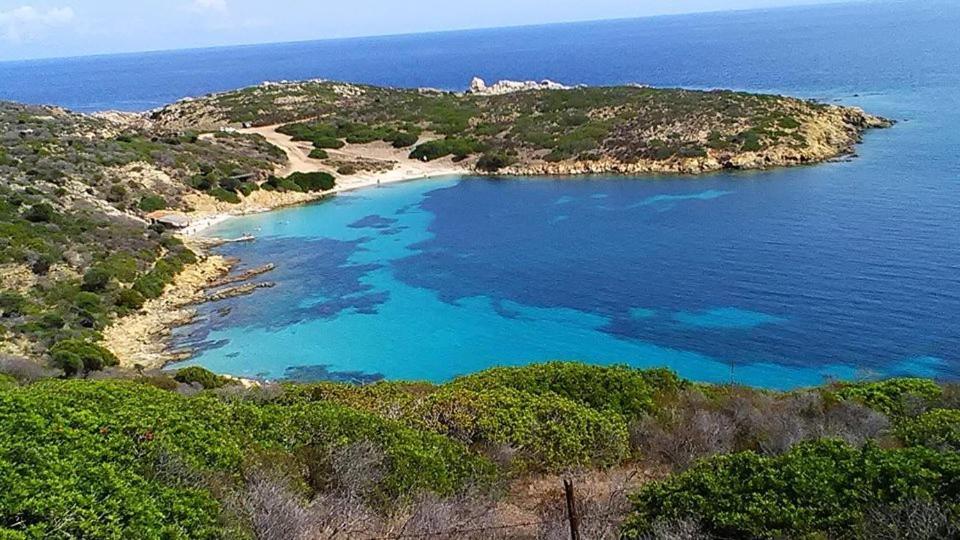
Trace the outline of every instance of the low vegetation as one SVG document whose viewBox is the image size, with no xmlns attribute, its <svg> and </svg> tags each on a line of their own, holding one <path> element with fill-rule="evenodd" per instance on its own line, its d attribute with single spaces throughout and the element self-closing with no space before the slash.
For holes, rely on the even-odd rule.
<svg viewBox="0 0 960 540">
<path fill-rule="evenodd" d="M 548 499 L 527 511 L 534 524 L 517 524 L 505 509 L 516 502 L 508 485 L 557 473 L 606 479 L 606 491 L 583 488 L 579 500 L 584 530 L 592 538 L 951 538 L 960 514 L 960 455 L 955 438 L 958 388 L 917 379 L 834 385 L 786 393 L 688 383 L 668 371 L 555 363 L 489 370 L 444 384 L 384 382 L 363 386 L 327 382 L 263 384 L 249 388 L 195 366 L 172 374 L 108 371 L 109 380 L 58 380 L 13 358 L 0 359 L 0 529 L 9 538 L 115 538 L 119 537 L 252 538 L 374 537 L 472 529 L 453 536 L 469 538 L 551 537 L 564 534 L 562 498 Z M 654 480 L 637 484 L 613 473 L 627 469 L 656 471 Z M 60 349 L 83 358 L 97 355 L 83 344 L 64 344 Z"/>
<path fill-rule="evenodd" d="M 279 130 L 298 140 L 311 142 L 319 150 L 383 140 L 398 148 L 412 147 L 410 158 L 428 161 L 448 157 L 460 162 L 475 157 L 471 164 L 481 171 L 494 172 L 510 166 L 526 166 L 565 162 L 605 162 L 619 164 L 620 169 L 643 162 L 648 169 L 694 172 L 729 166 L 758 168 L 826 159 L 815 146 L 830 146 L 836 155 L 849 149 L 866 127 L 880 127 L 884 122 L 856 111 L 787 97 L 727 91 L 698 91 L 631 86 L 597 87 L 521 92 L 499 95 L 458 94 L 410 89 L 386 88 L 330 82 L 307 82 L 284 84 L 267 84 L 167 107 L 153 114 L 156 122 L 171 129 L 199 119 L 208 126 L 284 124 Z M 757 160 L 745 155 L 762 154 Z M 834 134 L 825 136 L 824 127 Z"/>
<path fill-rule="evenodd" d="M 137 123 L 126 124 L 45 107 L 0 103 L 0 266 L 0 352 L 15 352 L 48 361 L 64 370 L 86 372 L 111 364 L 88 356 L 68 354 L 60 342 L 95 346 L 103 329 L 117 317 L 139 309 L 147 298 L 156 298 L 184 267 L 196 261 L 196 255 L 162 228 L 148 226 L 142 218 L 148 213 L 165 209 L 189 210 L 188 199 L 199 191 L 228 202 L 238 202 L 241 193 L 247 194 L 285 158 L 283 152 L 258 137 L 228 133 L 201 138 L 194 132 L 160 133 Z M 252 178 L 244 183 L 236 175 Z"/>
</svg>

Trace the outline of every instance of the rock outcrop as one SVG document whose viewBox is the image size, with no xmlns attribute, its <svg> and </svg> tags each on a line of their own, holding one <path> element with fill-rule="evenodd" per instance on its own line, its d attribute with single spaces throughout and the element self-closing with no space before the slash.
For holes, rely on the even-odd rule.
<svg viewBox="0 0 960 540">
<path fill-rule="evenodd" d="M 471 82 L 467 93 L 479 95 L 502 95 L 516 92 L 540 90 L 563 90 L 570 89 L 571 87 L 552 81 L 546 79 L 540 82 L 532 81 L 523 81 L 501 80 L 490 86 L 487 86 L 484 80 L 478 77 L 474 77 Z"/>
</svg>

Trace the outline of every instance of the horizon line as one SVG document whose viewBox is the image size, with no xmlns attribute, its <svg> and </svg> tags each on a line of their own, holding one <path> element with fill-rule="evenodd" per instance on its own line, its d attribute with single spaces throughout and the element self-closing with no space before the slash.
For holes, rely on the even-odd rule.
<svg viewBox="0 0 960 540">
<path fill-rule="evenodd" d="M 337 37 L 301 39 L 286 41 L 269 41 L 164 49 L 150 49 L 130 51 L 95 53 L 70 56 L 45 56 L 15 59 L 0 59 L 0 65 L 8 64 L 68 60 L 90 59 L 121 56 L 174 53 L 198 51 L 207 51 L 277 45 L 305 44 L 310 43 L 385 38 L 396 38 L 444 34 L 547 27 L 608 22 L 620 22 L 653 19 L 690 17 L 731 13 L 749 13 L 804 9 L 866 3 L 893 3 L 904 2 L 908 0 L 836 0 L 822 3 L 806 3 L 783 6 L 736 9 L 723 9 L 626 17 L 603 18 L 496 26 L 483 26 L 382 34 L 365 34 Z"/>
</svg>

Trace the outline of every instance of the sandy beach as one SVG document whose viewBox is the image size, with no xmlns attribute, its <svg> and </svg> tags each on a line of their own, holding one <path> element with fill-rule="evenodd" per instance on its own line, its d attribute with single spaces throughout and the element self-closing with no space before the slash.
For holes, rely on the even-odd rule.
<svg viewBox="0 0 960 540">
<path fill-rule="evenodd" d="M 336 186 L 330 191 L 310 193 L 257 191 L 242 199 L 240 204 L 223 203 L 202 195 L 193 196 L 190 201 L 195 210 L 189 213 L 191 224 L 179 233 L 184 236 L 196 236 L 211 227 L 235 216 L 258 213 L 317 200 L 343 192 L 412 180 L 467 174 L 472 173 L 470 169 L 447 158 L 424 162 L 408 159 L 410 148 L 397 149 L 382 141 L 365 144 L 353 144 L 337 150 L 327 150 L 329 160 L 310 159 L 309 154 L 313 147 L 309 142 L 292 140 L 290 136 L 277 132 L 278 125 L 236 130 L 240 133 L 259 135 L 285 152 L 289 162 L 275 172 L 279 176 L 287 176 L 293 173 L 326 172 L 337 176 Z M 333 165 L 339 162 L 365 162 L 379 164 L 380 170 L 361 171 L 350 175 L 339 175 Z"/>
</svg>

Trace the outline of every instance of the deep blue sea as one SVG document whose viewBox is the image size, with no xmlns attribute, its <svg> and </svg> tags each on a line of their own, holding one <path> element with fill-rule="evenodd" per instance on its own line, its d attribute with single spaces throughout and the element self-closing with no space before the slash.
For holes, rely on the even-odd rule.
<svg viewBox="0 0 960 540">
<path fill-rule="evenodd" d="M 638 82 L 659 86 L 720 87 L 783 93 L 858 106 L 899 121 L 893 129 L 870 132 L 853 160 L 795 169 L 701 177 L 534 179 L 453 178 L 419 181 L 347 194 L 322 203 L 235 219 L 209 232 L 220 237 L 255 233 L 255 243 L 230 245 L 220 250 L 242 261 L 240 269 L 275 261 L 279 268 L 263 277 L 278 284 L 254 295 L 201 306 L 201 322 L 177 331 L 177 344 L 201 347 L 193 363 L 236 375 L 444 380 L 491 366 L 556 359 L 671 367 L 693 380 L 741 382 L 778 389 L 816 384 L 828 377 L 848 378 L 908 374 L 954 378 L 960 377 L 960 30 L 960 3 L 916 0 L 408 36 L 0 64 L 0 97 L 65 105 L 80 110 L 149 108 L 182 97 L 270 80 L 320 77 L 391 85 L 463 88 L 473 75 L 595 84 Z"/>
</svg>

